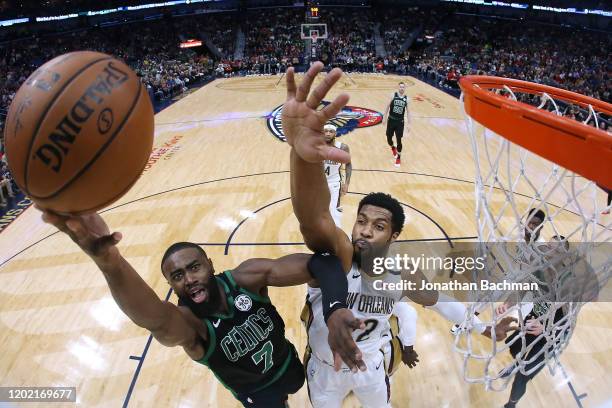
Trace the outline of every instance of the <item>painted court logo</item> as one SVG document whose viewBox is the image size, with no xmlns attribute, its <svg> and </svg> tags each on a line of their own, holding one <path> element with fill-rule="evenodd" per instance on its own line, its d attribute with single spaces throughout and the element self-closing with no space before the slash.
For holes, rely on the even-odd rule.
<svg viewBox="0 0 612 408">
<path fill-rule="evenodd" d="M 341 136 L 353 131 L 354 129 L 367 127 L 376 125 L 382 122 L 383 114 L 379 112 L 366 108 L 350 106 L 345 106 L 340 113 L 329 122 L 333 124 L 338 128 L 337 135 Z M 282 128 L 281 117 L 283 104 L 273 110 L 266 118 L 268 128 L 275 137 L 282 141 L 286 141 Z M 326 101 L 322 101 L 317 110 L 321 110 L 331 102 Z"/>
</svg>

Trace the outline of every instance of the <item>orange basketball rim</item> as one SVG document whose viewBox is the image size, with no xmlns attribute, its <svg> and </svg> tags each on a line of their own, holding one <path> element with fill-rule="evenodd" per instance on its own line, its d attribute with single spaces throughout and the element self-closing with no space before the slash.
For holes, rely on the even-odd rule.
<svg viewBox="0 0 612 408">
<path fill-rule="evenodd" d="M 612 136 L 604 131 L 572 119 L 559 116 L 554 113 L 514 100 L 492 92 L 507 87 L 514 92 L 527 93 L 537 95 L 547 94 L 555 100 L 559 100 L 588 109 L 590 105 L 595 112 L 612 115 L 612 104 L 576 93 L 549 86 L 513 79 L 488 76 L 472 76 L 463 76 L 459 82 L 463 95 L 465 112 L 477 122 L 512 142 L 536 154 L 592 181 L 608 189 L 612 189 Z"/>
</svg>

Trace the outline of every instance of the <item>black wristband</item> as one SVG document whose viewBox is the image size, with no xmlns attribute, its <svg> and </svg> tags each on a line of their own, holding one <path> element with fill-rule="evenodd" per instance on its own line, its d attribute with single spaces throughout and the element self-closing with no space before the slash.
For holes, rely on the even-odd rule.
<svg viewBox="0 0 612 408">
<path fill-rule="evenodd" d="M 339 258 L 334 255 L 327 253 L 315 253 L 310 259 L 307 266 L 310 273 L 318 281 L 322 294 L 322 305 L 325 323 L 335 310 L 343 308 L 347 308 L 346 300 L 348 295 L 348 284 L 345 273 Z"/>
</svg>

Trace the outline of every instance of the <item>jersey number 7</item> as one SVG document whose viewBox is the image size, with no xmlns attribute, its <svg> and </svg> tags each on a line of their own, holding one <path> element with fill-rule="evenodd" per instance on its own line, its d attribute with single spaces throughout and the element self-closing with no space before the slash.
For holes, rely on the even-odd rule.
<svg viewBox="0 0 612 408">
<path fill-rule="evenodd" d="M 273 345 L 271 341 L 267 341 L 262 347 L 261 349 L 254 353 L 253 352 L 252 359 L 257 366 L 263 359 L 264 363 L 264 368 L 262 374 L 267 372 L 271 368 L 273 364 L 273 357 L 272 359 L 273 351 Z"/>
</svg>

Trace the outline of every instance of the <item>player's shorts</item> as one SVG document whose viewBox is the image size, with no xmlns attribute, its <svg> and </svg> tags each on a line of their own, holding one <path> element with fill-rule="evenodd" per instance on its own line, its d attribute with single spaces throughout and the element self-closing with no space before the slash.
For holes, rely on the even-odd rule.
<svg viewBox="0 0 612 408">
<path fill-rule="evenodd" d="M 336 372 L 332 364 L 321 360 L 307 352 L 304 361 L 310 401 L 314 408 L 341 408 L 344 398 L 352 391 L 358 399 L 364 408 L 381 408 L 390 407 L 390 381 L 387 371 L 391 350 L 391 343 L 387 342 L 380 352 L 367 356 L 364 361 L 368 369 L 364 372 L 352 373 L 347 367 Z"/>
<path fill-rule="evenodd" d="M 395 134 L 397 138 L 399 138 L 403 137 L 404 129 L 404 121 L 402 120 L 394 120 L 396 119 L 389 118 L 387 122 L 386 135 L 389 138 L 393 136 Z"/>
<path fill-rule="evenodd" d="M 341 188 L 340 182 L 333 182 L 328 184 L 329 188 L 331 197 L 330 201 L 329 210 L 336 225 L 336 226 L 341 228 L 341 217 L 342 213 L 338 209 L 340 197 L 340 186 Z"/>
</svg>

